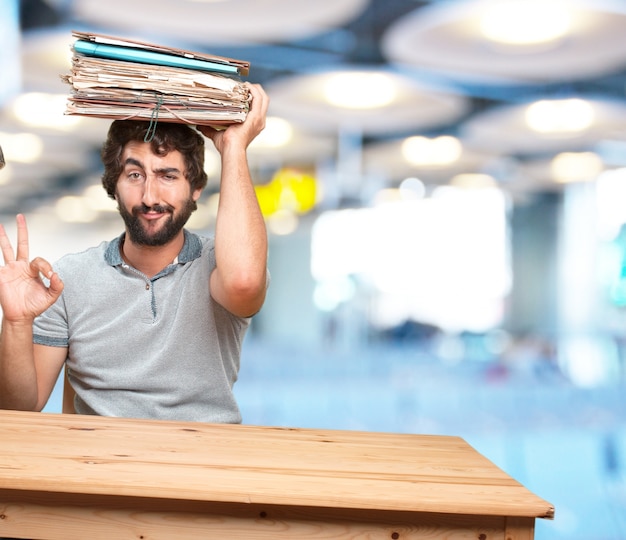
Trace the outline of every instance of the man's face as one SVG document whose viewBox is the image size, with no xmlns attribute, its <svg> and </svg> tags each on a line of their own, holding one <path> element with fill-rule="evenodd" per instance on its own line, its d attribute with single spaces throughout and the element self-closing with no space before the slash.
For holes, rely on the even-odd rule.
<svg viewBox="0 0 626 540">
<path fill-rule="evenodd" d="M 138 245 L 157 246 L 166 244 L 178 235 L 194 210 L 201 190 L 191 191 L 190 184 L 186 178 L 183 156 L 179 151 L 173 151 L 163 156 L 153 154 L 149 143 L 139 142 L 130 142 L 125 146 L 122 156 L 123 170 L 118 180 L 116 191 L 116 197 L 120 214 L 124 220 L 130 241 Z"/>
</svg>

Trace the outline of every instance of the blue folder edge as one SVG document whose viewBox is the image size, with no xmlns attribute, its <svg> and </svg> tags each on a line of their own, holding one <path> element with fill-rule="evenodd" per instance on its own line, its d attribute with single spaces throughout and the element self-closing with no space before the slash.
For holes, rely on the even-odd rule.
<svg viewBox="0 0 626 540">
<path fill-rule="evenodd" d="M 81 54 L 101 58 L 165 66 L 200 70 L 205 71 L 233 75 L 239 75 L 239 68 L 233 65 L 190 58 L 134 48 L 112 45 L 95 43 L 87 40 L 76 40 L 73 45 L 74 51 Z"/>
</svg>

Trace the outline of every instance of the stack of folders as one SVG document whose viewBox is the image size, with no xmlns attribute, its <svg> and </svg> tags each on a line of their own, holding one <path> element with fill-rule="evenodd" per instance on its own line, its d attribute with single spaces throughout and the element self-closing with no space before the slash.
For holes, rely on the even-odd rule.
<svg viewBox="0 0 626 540">
<path fill-rule="evenodd" d="M 67 103 L 66 114 L 115 119 L 128 119 L 173 122 L 201 125 L 225 125 L 243 122 L 248 112 L 250 95 L 240 78 L 249 74 L 249 63 L 244 61 L 96 34 L 73 31 L 74 38 L 71 73 L 61 78 L 73 88 Z"/>
</svg>

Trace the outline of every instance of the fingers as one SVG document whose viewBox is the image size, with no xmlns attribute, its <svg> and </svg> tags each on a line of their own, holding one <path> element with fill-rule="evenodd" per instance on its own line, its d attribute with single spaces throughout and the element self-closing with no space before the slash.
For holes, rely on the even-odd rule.
<svg viewBox="0 0 626 540">
<path fill-rule="evenodd" d="M 16 215 L 17 233 L 18 238 L 17 243 L 17 259 L 13 247 L 6 233 L 4 226 L 0 224 L 0 247 L 5 264 L 18 260 L 28 260 L 29 254 L 29 245 L 28 232 L 25 217 L 21 214 Z"/>
<path fill-rule="evenodd" d="M 45 259 L 41 257 L 35 257 L 30 263 L 31 270 L 33 275 L 37 275 L 41 274 L 47 278 L 50 279 L 54 272 L 51 264 Z"/>
<path fill-rule="evenodd" d="M 64 287 L 64 285 L 61 279 L 56 272 L 53 271 L 53 267 L 47 260 L 40 257 L 36 257 L 30 262 L 31 274 L 34 276 L 43 275 L 49 280 L 48 291 L 53 300 L 56 300 L 61 293 Z"/>
<path fill-rule="evenodd" d="M 13 248 L 7 236 L 4 226 L 0 224 L 0 248 L 5 264 L 9 263 L 14 261 L 15 259 Z"/>
<path fill-rule="evenodd" d="M 258 84 L 252 84 L 246 83 L 252 97 L 249 110 L 245 122 L 241 125 L 246 141 L 246 146 L 252 142 L 265 127 L 266 123 L 266 118 L 269 105 L 269 98 L 263 88 Z"/>
<path fill-rule="evenodd" d="M 16 215 L 17 229 L 17 260 L 23 260 L 28 261 L 29 255 L 29 242 L 28 231 L 25 216 L 21 214 Z"/>
<path fill-rule="evenodd" d="M 252 98 L 248 115 L 262 122 L 261 129 L 263 129 L 269 105 L 269 97 L 261 85 L 255 84 L 245 83 L 250 92 Z"/>
<path fill-rule="evenodd" d="M 226 147 L 232 144 L 246 148 L 259 133 L 265 128 L 267 111 L 269 104 L 269 97 L 260 85 L 247 82 L 243 84 L 249 89 L 251 98 L 250 107 L 244 122 L 232 124 L 225 128 L 220 129 L 210 126 L 198 125 L 197 128 L 203 135 L 212 140 L 217 150 L 222 153 Z"/>
</svg>

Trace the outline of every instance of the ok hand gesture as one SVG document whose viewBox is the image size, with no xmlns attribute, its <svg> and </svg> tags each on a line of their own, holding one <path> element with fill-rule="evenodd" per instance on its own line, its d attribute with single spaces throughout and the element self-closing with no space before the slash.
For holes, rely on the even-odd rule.
<svg viewBox="0 0 626 540">
<path fill-rule="evenodd" d="M 42 313 L 57 300 L 63 289 L 63 283 L 59 276 L 53 272 L 51 264 L 42 258 L 38 257 L 29 262 L 29 249 L 28 232 L 25 217 L 20 214 L 16 216 L 17 230 L 17 256 L 3 226 L 0 223 L 0 247 L 5 265 L 0 267 L 0 306 L 6 321 L 31 324 L 35 317 Z M 47 285 L 44 278 L 49 281 Z"/>
</svg>

